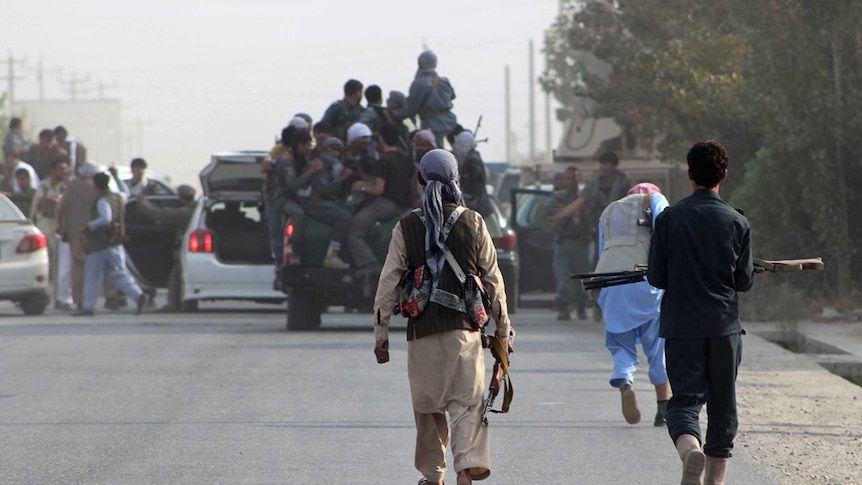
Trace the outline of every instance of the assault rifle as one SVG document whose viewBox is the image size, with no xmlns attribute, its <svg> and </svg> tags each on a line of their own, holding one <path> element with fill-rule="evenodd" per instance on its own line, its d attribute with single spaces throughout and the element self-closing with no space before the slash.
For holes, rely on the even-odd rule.
<svg viewBox="0 0 862 485">
<path fill-rule="evenodd" d="M 590 290 L 639 282 L 644 281 L 646 274 L 646 265 L 638 264 L 633 271 L 626 271 L 602 273 L 581 273 L 569 275 L 571 279 L 580 279 L 584 290 Z M 755 273 L 772 272 L 790 272 L 808 270 L 823 271 L 824 265 L 821 257 L 803 259 L 787 260 L 766 260 L 758 258 L 753 258 L 754 269 Z"/>
<path fill-rule="evenodd" d="M 509 376 L 509 370 L 508 347 L 514 343 L 515 331 L 511 329 L 510 334 L 507 338 L 502 338 L 497 336 L 483 337 L 484 341 L 483 346 L 491 348 L 491 352 L 495 359 L 490 382 L 488 392 L 483 402 L 481 417 L 481 421 L 484 425 L 488 425 L 487 413 L 507 413 L 513 394 L 513 390 Z M 502 406 L 500 410 L 491 409 L 498 394 L 501 388 L 505 388 L 503 402 Z"/>
</svg>

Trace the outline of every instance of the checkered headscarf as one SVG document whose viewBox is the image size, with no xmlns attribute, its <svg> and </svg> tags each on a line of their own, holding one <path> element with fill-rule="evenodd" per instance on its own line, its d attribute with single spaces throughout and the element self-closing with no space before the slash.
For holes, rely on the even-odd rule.
<svg viewBox="0 0 862 485">
<path fill-rule="evenodd" d="M 423 197 L 423 207 L 426 229 L 425 245 L 426 261 L 431 272 L 433 286 L 436 287 L 445 262 L 445 242 L 443 238 L 442 229 L 444 224 L 443 201 L 450 201 L 463 206 L 464 202 L 459 185 L 459 173 L 457 160 L 451 152 L 441 149 L 433 149 L 425 154 L 420 161 L 419 171 L 426 184 Z"/>
</svg>

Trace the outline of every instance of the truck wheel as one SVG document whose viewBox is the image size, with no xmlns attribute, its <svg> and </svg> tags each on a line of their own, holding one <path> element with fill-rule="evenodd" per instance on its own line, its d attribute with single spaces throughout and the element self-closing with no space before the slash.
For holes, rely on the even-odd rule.
<svg viewBox="0 0 862 485">
<path fill-rule="evenodd" d="M 287 294 L 287 317 L 286 326 L 287 330 L 292 331 L 313 330 L 319 327 L 321 323 L 321 315 L 323 307 L 322 302 L 322 296 L 319 292 L 290 288 Z"/>
<path fill-rule="evenodd" d="M 25 297 L 21 302 L 21 307 L 24 314 L 30 316 L 40 315 L 44 313 L 49 303 L 47 296 L 40 294 Z"/>
</svg>

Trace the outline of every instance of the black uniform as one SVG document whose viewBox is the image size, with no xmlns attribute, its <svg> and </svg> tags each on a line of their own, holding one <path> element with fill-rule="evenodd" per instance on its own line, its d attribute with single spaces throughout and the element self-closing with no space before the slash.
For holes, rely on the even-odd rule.
<svg viewBox="0 0 862 485">
<path fill-rule="evenodd" d="M 701 189 L 667 209 L 657 217 L 649 254 L 648 279 L 651 285 L 666 290 L 661 304 L 660 335 L 666 339 L 665 350 L 667 369 L 673 395 L 668 404 L 667 415 L 668 430 L 674 442 L 683 434 L 695 435 L 703 444 L 704 454 L 718 458 L 729 457 L 738 426 L 735 384 L 742 346 L 741 337 L 744 331 L 739 320 L 737 292 L 750 290 L 753 282 L 753 269 L 749 222 L 711 190 Z M 708 423 L 706 442 L 700 438 L 698 416 L 703 403 L 707 403 Z"/>
</svg>

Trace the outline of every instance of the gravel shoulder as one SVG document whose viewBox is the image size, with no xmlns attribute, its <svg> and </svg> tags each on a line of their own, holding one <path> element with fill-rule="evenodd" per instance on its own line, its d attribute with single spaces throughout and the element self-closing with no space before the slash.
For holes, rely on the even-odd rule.
<svg viewBox="0 0 862 485">
<path fill-rule="evenodd" d="M 821 366 L 819 362 L 838 363 L 843 372 L 854 369 L 862 372 L 862 322 L 802 322 L 797 324 L 750 323 L 745 325 L 748 335 L 744 342 L 743 359 L 738 380 L 738 393 L 740 425 L 737 447 L 741 447 L 757 461 L 768 466 L 773 476 L 785 485 L 857 485 L 862 482 L 862 388 Z M 802 339 L 807 344 L 801 353 L 796 353 L 770 342 L 782 336 L 789 341 Z M 836 348 L 847 354 L 835 353 Z"/>
</svg>

